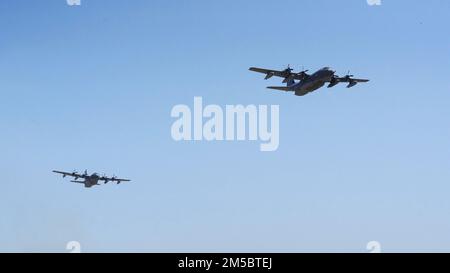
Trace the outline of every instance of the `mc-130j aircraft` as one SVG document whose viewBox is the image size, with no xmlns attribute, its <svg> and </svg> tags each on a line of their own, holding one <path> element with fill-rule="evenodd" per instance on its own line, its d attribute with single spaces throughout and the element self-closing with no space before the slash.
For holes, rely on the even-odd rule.
<svg viewBox="0 0 450 273">
<path fill-rule="evenodd" d="M 56 171 L 52 171 L 55 173 L 62 174 L 63 178 L 67 176 L 75 177 L 73 178 L 75 179 L 69 182 L 71 182 L 84 184 L 85 188 L 89 188 L 95 185 L 101 185 L 97 182 L 102 181 L 104 181 L 105 184 L 111 181 L 112 182 L 117 182 L 118 185 L 122 182 L 132 181 L 130 180 L 117 178 L 116 176 L 108 177 L 104 175 L 100 176 L 96 173 L 94 173 L 90 175 L 89 176 L 86 169 L 85 172 L 82 174 L 77 173 L 77 171 L 70 172 Z M 78 179 L 84 179 L 80 181 Z"/>
<path fill-rule="evenodd" d="M 248 70 L 261 73 L 266 74 L 265 78 L 266 80 L 274 76 L 280 77 L 284 78 L 283 83 L 286 83 L 286 86 L 270 86 L 266 88 L 284 91 L 292 91 L 298 96 L 302 96 L 314 91 L 322 87 L 328 82 L 328 88 L 332 87 L 340 83 L 348 83 L 347 88 L 352 87 L 361 82 L 367 82 L 370 80 L 353 78 L 353 75 L 348 74 L 344 77 L 337 76 L 329 67 L 325 67 L 312 74 L 307 74 L 308 70 L 304 70 L 299 72 L 293 72 L 293 69 L 288 66 L 285 70 L 274 70 L 252 67 Z"/>
</svg>

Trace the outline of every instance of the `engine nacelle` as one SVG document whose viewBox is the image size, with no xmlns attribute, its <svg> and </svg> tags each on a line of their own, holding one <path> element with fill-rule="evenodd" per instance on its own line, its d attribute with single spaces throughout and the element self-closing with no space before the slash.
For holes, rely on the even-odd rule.
<svg viewBox="0 0 450 273">
<path fill-rule="evenodd" d="M 269 74 L 268 72 L 265 78 L 265 80 L 269 79 L 274 76 L 274 73 L 273 72 L 269 72 Z"/>
<path fill-rule="evenodd" d="M 295 78 L 295 76 L 296 75 L 292 74 L 290 75 L 283 80 L 282 83 L 288 83 L 292 82 Z"/>
<path fill-rule="evenodd" d="M 339 83 L 337 80 L 332 80 L 327 87 L 328 88 L 329 88 L 333 87 Z"/>
</svg>

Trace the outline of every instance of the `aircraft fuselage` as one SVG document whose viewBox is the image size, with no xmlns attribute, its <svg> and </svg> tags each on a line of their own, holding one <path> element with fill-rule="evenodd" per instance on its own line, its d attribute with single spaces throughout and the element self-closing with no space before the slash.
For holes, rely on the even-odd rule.
<svg viewBox="0 0 450 273">
<path fill-rule="evenodd" d="M 97 175 L 95 174 L 84 178 L 84 181 L 80 181 L 74 180 L 70 182 L 72 182 L 84 184 L 85 187 L 88 188 L 89 188 L 95 185 L 99 185 L 99 183 L 98 182 L 100 177 Z"/>
<path fill-rule="evenodd" d="M 98 180 L 99 182 L 99 176 L 95 174 L 85 179 L 84 184 L 86 188 L 87 186 L 87 188 L 91 187 L 95 185 L 99 185 Z"/>
<path fill-rule="evenodd" d="M 312 92 L 324 86 L 325 84 L 326 83 L 330 81 L 334 74 L 334 71 L 333 71 L 328 68 L 324 68 L 320 70 L 319 70 L 313 74 L 297 83 L 295 83 L 295 82 L 288 86 L 291 90 L 295 92 L 295 95 L 300 96 L 302 96 L 310 92 Z"/>
</svg>

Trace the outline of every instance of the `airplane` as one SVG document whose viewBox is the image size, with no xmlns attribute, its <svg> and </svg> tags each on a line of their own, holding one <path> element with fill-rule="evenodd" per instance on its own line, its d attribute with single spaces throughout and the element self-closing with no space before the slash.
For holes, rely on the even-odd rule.
<svg viewBox="0 0 450 273">
<path fill-rule="evenodd" d="M 370 80 L 364 79 L 360 79 L 352 78 L 355 76 L 348 73 L 345 77 L 338 77 L 329 67 L 325 67 L 312 74 L 307 74 L 308 70 L 304 70 L 296 73 L 288 66 L 288 68 L 281 71 L 261 68 L 253 67 L 248 68 L 251 71 L 266 74 L 265 78 L 266 80 L 274 76 L 276 76 L 284 78 L 283 83 L 286 83 L 286 86 L 270 86 L 266 88 L 283 91 L 292 91 L 298 96 L 303 96 L 322 87 L 328 82 L 327 88 L 331 88 L 339 83 L 348 83 L 347 88 L 352 87 L 361 82 L 367 82 Z M 298 79 L 298 82 L 294 81 Z"/>
<path fill-rule="evenodd" d="M 130 180 L 117 178 L 116 176 L 108 177 L 106 175 L 100 176 L 96 173 L 94 173 L 90 175 L 88 175 L 87 170 L 82 174 L 77 173 L 77 171 L 69 172 L 57 171 L 53 170 L 54 173 L 62 174 L 64 179 L 67 176 L 75 177 L 73 178 L 75 179 L 69 182 L 85 184 L 83 185 L 87 188 L 89 188 L 95 185 L 101 185 L 97 182 L 102 181 L 104 181 L 104 185 L 111 181 L 113 182 L 117 182 L 118 185 L 122 182 L 132 181 Z M 79 178 L 84 179 L 84 181 L 78 181 Z"/>
</svg>

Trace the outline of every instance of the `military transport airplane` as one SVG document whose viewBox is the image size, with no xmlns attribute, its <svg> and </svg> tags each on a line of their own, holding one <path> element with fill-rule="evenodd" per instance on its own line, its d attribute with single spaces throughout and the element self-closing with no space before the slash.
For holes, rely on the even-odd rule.
<svg viewBox="0 0 450 273">
<path fill-rule="evenodd" d="M 266 80 L 274 76 L 276 76 L 284 78 L 283 83 L 286 83 L 286 86 L 270 86 L 266 88 L 284 91 L 293 91 L 298 96 L 302 96 L 314 91 L 322 87 L 327 83 L 329 83 L 327 87 L 329 88 L 341 83 L 348 83 L 347 88 L 352 87 L 361 82 L 367 82 L 370 80 L 351 78 L 354 76 L 348 74 L 344 77 L 335 76 L 335 71 L 332 71 L 329 67 L 325 67 L 312 74 L 307 74 L 308 70 L 301 71 L 297 73 L 295 72 L 288 66 L 288 68 L 281 71 L 252 67 L 248 70 L 261 73 L 266 74 Z M 294 81 L 298 79 L 298 82 Z"/>
<path fill-rule="evenodd" d="M 70 181 L 71 182 L 84 184 L 85 188 L 89 188 L 95 185 L 101 185 L 97 182 L 102 181 L 104 181 L 104 184 L 108 183 L 109 181 L 116 182 L 119 184 L 122 182 L 132 181 L 130 180 L 117 178 L 116 176 L 108 177 L 104 175 L 100 176 L 96 173 L 94 173 L 90 175 L 88 175 L 87 170 L 82 174 L 80 174 L 75 171 L 71 172 L 67 172 L 57 171 L 52 171 L 55 173 L 62 174 L 64 179 L 67 175 L 68 176 L 74 177 L 74 180 Z M 85 180 L 79 181 L 77 180 L 81 178 Z"/>
</svg>

